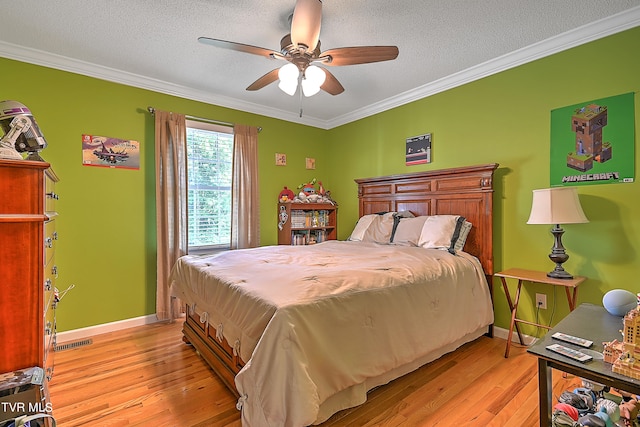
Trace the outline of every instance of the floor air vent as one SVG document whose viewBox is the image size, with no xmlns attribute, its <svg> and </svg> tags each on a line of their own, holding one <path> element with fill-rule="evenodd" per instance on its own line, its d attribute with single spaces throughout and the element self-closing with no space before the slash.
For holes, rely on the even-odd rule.
<svg viewBox="0 0 640 427">
<path fill-rule="evenodd" d="M 56 345 L 54 350 L 57 352 L 60 351 L 77 348 L 80 347 L 92 344 L 92 339 L 87 339 L 83 340 Z"/>
</svg>

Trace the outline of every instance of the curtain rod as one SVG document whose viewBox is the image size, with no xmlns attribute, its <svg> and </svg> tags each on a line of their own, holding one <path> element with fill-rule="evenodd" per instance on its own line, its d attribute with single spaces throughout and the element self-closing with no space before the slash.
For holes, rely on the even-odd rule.
<svg viewBox="0 0 640 427">
<path fill-rule="evenodd" d="M 189 115 L 185 115 L 185 119 L 200 121 L 208 123 L 226 126 L 234 127 L 233 123 L 218 121 L 206 118 L 197 117 Z M 155 112 L 155 108 L 150 106 L 146 109 L 153 115 Z M 257 127 L 258 132 L 262 132 L 262 127 Z"/>
</svg>

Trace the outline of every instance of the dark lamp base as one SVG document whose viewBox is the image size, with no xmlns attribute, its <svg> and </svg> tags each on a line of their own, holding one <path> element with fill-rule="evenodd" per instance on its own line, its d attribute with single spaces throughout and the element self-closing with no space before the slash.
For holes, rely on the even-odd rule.
<svg viewBox="0 0 640 427">
<path fill-rule="evenodd" d="M 555 269 L 547 274 L 548 277 L 560 279 L 573 279 L 573 276 L 564 270 L 562 264 L 568 260 L 569 256 L 566 252 L 561 239 L 564 231 L 557 223 L 551 231 L 554 237 L 554 245 L 551 253 L 548 258 L 556 264 Z"/>
<path fill-rule="evenodd" d="M 556 269 L 548 273 L 547 274 L 548 277 L 560 279 L 572 279 L 575 277 L 561 268 L 561 270 Z"/>
</svg>

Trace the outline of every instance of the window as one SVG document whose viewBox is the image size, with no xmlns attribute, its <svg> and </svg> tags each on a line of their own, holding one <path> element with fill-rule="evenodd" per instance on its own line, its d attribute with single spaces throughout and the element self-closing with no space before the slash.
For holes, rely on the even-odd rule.
<svg viewBox="0 0 640 427">
<path fill-rule="evenodd" d="M 196 121 L 187 120 L 187 167 L 188 189 L 188 237 L 189 253 L 204 252 L 214 249 L 230 248 L 231 230 L 231 195 L 233 140 L 233 128 Z"/>
</svg>

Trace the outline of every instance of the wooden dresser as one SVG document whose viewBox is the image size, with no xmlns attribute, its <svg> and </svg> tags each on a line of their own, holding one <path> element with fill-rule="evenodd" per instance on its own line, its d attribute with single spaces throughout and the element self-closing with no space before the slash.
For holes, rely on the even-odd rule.
<svg viewBox="0 0 640 427">
<path fill-rule="evenodd" d="M 0 160 L 0 352 L 0 374 L 32 367 L 44 368 L 42 391 L 48 399 L 47 384 L 53 374 L 53 356 L 55 341 L 55 306 L 57 302 L 55 291 L 55 280 L 57 273 L 54 255 L 57 238 L 55 227 L 55 203 L 58 197 L 53 188 L 58 179 L 48 163 L 34 161 Z"/>
</svg>

